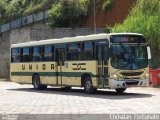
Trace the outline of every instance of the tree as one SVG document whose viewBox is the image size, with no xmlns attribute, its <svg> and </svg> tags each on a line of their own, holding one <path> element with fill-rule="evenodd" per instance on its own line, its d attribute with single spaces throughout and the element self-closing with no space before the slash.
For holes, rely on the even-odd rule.
<svg viewBox="0 0 160 120">
<path fill-rule="evenodd" d="M 87 16 L 88 10 L 89 1 L 87 0 L 78 0 L 80 1 L 74 0 L 61 0 L 60 2 L 54 5 L 53 6 L 51 10 L 49 12 L 49 25 L 52 27 L 69 27 L 69 26 L 73 27 L 77 27 L 82 25 L 85 20 L 86 16 Z"/>
</svg>

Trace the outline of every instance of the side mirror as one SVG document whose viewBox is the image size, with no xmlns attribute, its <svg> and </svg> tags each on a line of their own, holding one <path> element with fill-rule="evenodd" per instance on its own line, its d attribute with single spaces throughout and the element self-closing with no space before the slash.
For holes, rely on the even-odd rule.
<svg viewBox="0 0 160 120">
<path fill-rule="evenodd" d="M 148 59 L 151 59 L 151 51 L 149 46 L 147 47 Z"/>
</svg>

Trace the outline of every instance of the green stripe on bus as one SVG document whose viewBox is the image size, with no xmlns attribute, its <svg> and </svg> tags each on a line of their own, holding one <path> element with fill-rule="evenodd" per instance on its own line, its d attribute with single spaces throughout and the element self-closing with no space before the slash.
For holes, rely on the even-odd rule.
<svg viewBox="0 0 160 120">
<path fill-rule="evenodd" d="M 64 72 L 60 73 L 56 72 L 37 72 L 40 76 L 58 76 L 73 77 L 81 77 L 84 73 L 84 72 Z M 14 76 L 32 76 L 35 72 L 11 72 L 11 75 Z M 87 74 L 88 74 L 92 77 L 93 77 L 97 76 L 93 74 L 88 72 Z M 86 74 L 86 71 L 85 73 Z"/>
<path fill-rule="evenodd" d="M 11 75 L 14 76 L 31 76 L 36 72 L 11 72 Z M 39 72 L 37 73 L 41 76 L 56 76 L 56 73 L 54 72 Z"/>
</svg>

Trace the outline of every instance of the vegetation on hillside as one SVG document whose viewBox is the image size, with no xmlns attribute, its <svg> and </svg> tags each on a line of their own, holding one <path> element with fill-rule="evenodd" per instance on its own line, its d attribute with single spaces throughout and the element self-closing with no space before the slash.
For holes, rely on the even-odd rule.
<svg viewBox="0 0 160 120">
<path fill-rule="evenodd" d="M 26 15 L 32 14 L 37 12 L 46 10 L 52 7 L 52 5 L 58 0 L 0 0 L 0 24 L 3 24 L 22 17 L 24 16 L 28 16 Z"/>
<path fill-rule="evenodd" d="M 50 10 L 49 11 L 49 23 L 48 21 L 49 26 L 54 27 L 52 28 L 59 27 L 79 27 L 85 23 L 86 21 L 87 16 L 92 13 L 93 13 L 93 7 L 94 3 L 93 3 L 94 1 L 96 5 L 102 2 L 101 0 L 68 0 L 60 0 L 57 4 L 53 5 L 52 9 Z M 103 7 L 102 5 L 103 10 L 106 10 L 111 7 L 112 4 L 114 0 L 104 0 L 103 3 Z M 97 5 L 96 7 L 98 7 Z"/>
<path fill-rule="evenodd" d="M 134 32 L 141 33 L 145 35 L 146 39 L 151 47 L 152 54 L 152 58 L 153 58 L 151 61 L 152 65 L 151 66 L 155 68 L 156 67 L 160 67 L 160 30 L 160 1 L 158 0 L 138 0 L 135 6 L 131 11 L 126 20 L 121 24 L 117 24 L 112 28 L 112 32 Z"/>
<path fill-rule="evenodd" d="M 49 25 L 52 27 L 78 27 L 82 25 L 85 21 L 85 19 L 88 13 L 88 7 L 90 3 L 90 1 L 88 0 L 78 0 L 80 1 L 74 0 L 61 0 L 61 1 L 54 5 L 53 6 L 51 10 L 49 12 Z"/>
<path fill-rule="evenodd" d="M 93 4 L 94 0 L 0 0 L 0 25 L 3 24 L 7 23 L 12 21 L 23 17 L 28 15 L 36 13 L 41 11 L 48 10 L 49 10 L 50 18 L 49 25 L 53 27 L 68 27 L 66 26 L 76 27 L 80 26 L 87 21 L 85 20 L 86 16 L 93 13 Z M 108 8 L 110 8 L 114 0 L 104 0 L 103 2 L 103 6 L 102 6 L 104 10 L 108 10 Z M 99 8 L 98 4 L 102 2 L 102 0 L 95 0 L 97 8 L 98 6 Z"/>
</svg>

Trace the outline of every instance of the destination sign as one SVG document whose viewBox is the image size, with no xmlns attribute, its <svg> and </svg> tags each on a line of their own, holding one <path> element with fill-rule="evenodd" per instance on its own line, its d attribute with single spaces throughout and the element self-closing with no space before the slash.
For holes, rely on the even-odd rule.
<svg viewBox="0 0 160 120">
<path fill-rule="evenodd" d="M 131 35 L 114 35 L 112 36 L 111 37 L 111 43 L 145 43 L 145 40 L 143 36 Z"/>
</svg>

